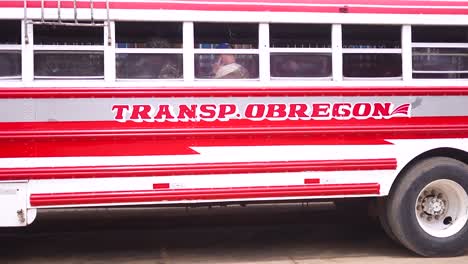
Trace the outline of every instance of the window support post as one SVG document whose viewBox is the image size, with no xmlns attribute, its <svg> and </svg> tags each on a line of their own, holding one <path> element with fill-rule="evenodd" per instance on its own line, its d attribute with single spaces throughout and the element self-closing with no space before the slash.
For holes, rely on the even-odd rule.
<svg viewBox="0 0 468 264">
<path fill-rule="evenodd" d="M 337 82 L 339 82 L 343 80 L 343 64 L 342 41 L 342 29 L 341 24 L 333 24 L 332 27 L 332 66 L 333 80 Z"/>
<path fill-rule="evenodd" d="M 195 68 L 194 51 L 194 26 L 193 22 L 184 22 L 183 25 L 183 72 L 184 80 L 189 83 L 194 81 Z"/>
<path fill-rule="evenodd" d="M 21 58 L 22 62 L 22 82 L 32 82 L 34 79 L 34 55 L 33 46 L 34 42 L 33 37 L 33 24 L 29 23 L 28 24 L 26 19 L 22 25 L 22 29 L 24 38 L 22 42 L 22 54 Z"/>
<path fill-rule="evenodd" d="M 401 40 L 402 52 L 402 73 L 403 79 L 404 81 L 408 81 L 412 80 L 412 45 L 411 26 L 409 25 L 403 25 L 402 28 L 402 36 Z"/>
<path fill-rule="evenodd" d="M 269 32 L 269 24 L 265 23 L 260 23 L 259 26 L 259 43 L 258 47 L 259 51 L 259 78 L 261 82 L 268 82 L 270 79 L 270 60 L 269 39 L 270 39 Z"/>
<path fill-rule="evenodd" d="M 110 45 L 104 45 L 104 78 L 106 82 L 114 82 L 116 78 L 116 56 L 115 41 L 113 41 L 115 38 L 115 23 L 113 22 L 108 21 L 106 24 L 107 30 L 104 29 L 104 42 L 106 39 L 110 41 Z"/>
</svg>

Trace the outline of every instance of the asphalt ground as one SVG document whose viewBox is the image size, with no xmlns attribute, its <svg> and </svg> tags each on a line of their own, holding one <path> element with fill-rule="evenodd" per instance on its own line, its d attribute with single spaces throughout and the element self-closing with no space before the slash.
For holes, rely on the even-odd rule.
<svg viewBox="0 0 468 264">
<path fill-rule="evenodd" d="M 352 208 L 336 211 L 332 203 L 314 204 L 250 205 L 243 207 L 238 205 L 189 208 L 138 208 L 134 209 L 116 208 L 111 209 L 61 210 L 40 211 L 35 223 L 27 228 L 0 228 L 0 263 L 77 263 L 133 263 L 137 264 L 200 263 L 268 263 L 274 264 L 293 263 L 377 263 L 381 264 L 394 263 L 428 264 L 437 263 L 464 264 L 468 263 L 468 254 L 462 257 L 446 259 L 430 259 L 419 257 L 389 239 L 384 233 L 376 221 Z"/>
</svg>

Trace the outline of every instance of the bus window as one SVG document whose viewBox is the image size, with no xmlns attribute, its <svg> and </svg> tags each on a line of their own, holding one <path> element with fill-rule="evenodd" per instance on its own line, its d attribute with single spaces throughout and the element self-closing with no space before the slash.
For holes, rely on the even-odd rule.
<svg viewBox="0 0 468 264">
<path fill-rule="evenodd" d="M 325 54 L 291 53 L 276 53 L 271 55 L 270 61 L 271 65 L 270 70 L 272 77 L 331 77 L 332 72 L 331 61 L 331 54 Z"/>
<path fill-rule="evenodd" d="M 0 20 L 0 79 L 13 79 L 21 77 L 21 26 L 20 21 L 8 20 Z"/>
<path fill-rule="evenodd" d="M 194 25 L 195 49 L 195 77 L 199 79 L 257 79 L 259 75 L 258 71 L 259 67 L 258 54 L 258 24 L 233 24 L 197 23 Z"/>
<path fill-rule="evenodd" d="M 413 66 L 413 78 L 420 79 L 432 79 L 436 78 L 443 79 L 461 79 L 468 78 L 468 27 L 436 26 L 412 26 Z"/>
<path fill-rule="evenodd" d="M 102 52 L 97 52 L 63 51 L 58 52 L 54 51 L 36 51 L 34 55 L 34 72 L 37 78 L 76 78 L 83 77 L 92 79 L 93 78 L 102 78 L 104 74 L 104 56 Z"/>
<path fill-rule="evenodd" d="M 369 25 L 342 25 L 342 38 L 343 48 L 375 48 L 386 49 L 401 48 L 401 26 Z"/>
<path fill-rule="evenodd" d="M 270 48 L 331 48 L 331 25 L 317 24 L 270 24 L 269 28 L 270 30 Z"/>
<path fill-rule="evenodd" d="M 118 79 L 180 79 L 183 77 L 182 46 L 182 23 L 164 22 L 116 22 L 116 73 Z"/>
<path fill-rule="evenodd" d="M 103 45 L 104 42 L 103 29 L 102 27 L 89 27 L 67 26 L 34 25 L 34 45 L 73 45 L 77 46 L 92 45 Z"/>
<path fill-rule="evenodd" d="M 395 78 L 401 77 L 402 71 L 402 66 L 401 54 L 343 54 L 343 76 L 353 78 Z"/>
<path fill-rule="evenodd" d="M 324 78 L 331 79 L 332 72 L 331 39 L 331 25 L 290 24 L 270 24 L 270 72 L 272 78 L 289 78 L 293 77 L 306 78 Z"/>
<path fill-rule="evenodd" d="M 78 78 L 89 79 L 104 79 L 104 36 L 102 27 L 89 27 L 67 26 L 45 25 L 34 25 L 34 71 L 35 79 L 54 79 L 69 78 L 74 79 Z"/>
<path fill-rule="evenodd" d="M 362 25 L 342 25 L 343 61 L 343 76 L 346 78 L 380 78 L 401 79 L 402 74 L 401 43 L 401 26 Z"/>
</svg>

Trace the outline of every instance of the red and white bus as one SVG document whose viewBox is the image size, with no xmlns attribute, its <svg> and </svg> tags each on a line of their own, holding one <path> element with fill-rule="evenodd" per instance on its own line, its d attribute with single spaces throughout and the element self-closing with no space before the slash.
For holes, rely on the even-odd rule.
<svg viewBox="0 0 468 264">
<path fill-rule="evenodd" d="M 237 0 L 77 0 L 7 0 L 0 3 L 0 226 L 24 226 L 33 223 L 38 209 L 154 205 L 173 205 L 328 200 L 365 197 L 377 203 L 380 221 L 389 235 L 414 252 L 426 256 L 446 256 L 463 254 L 468 242 L 468 2 L 452 0 Z"/>
</svg>

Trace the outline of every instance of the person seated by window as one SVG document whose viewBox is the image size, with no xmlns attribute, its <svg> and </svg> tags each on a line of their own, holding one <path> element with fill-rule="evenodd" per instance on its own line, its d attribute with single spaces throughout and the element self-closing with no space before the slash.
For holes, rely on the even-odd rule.
<svg viewBox="0 0 468 264">
<path fill-rule="evenodd" d="M 220 54 L 215 64 L 212 65 L 215 80 L 216 79 L 244 79 L 249 78 L 249 73 L 246 68 L 236 62 L 236 57 L 232 54 Z M 221 44 L 216 48 L 226 49 L 230 47 L 229 44 Z"/>
<path fill-rule="evenodd" d="M 144 71 L 149 71 L 160 70 L 157 72 L 153 72 L 146 74 L 152 78 L 165 79 L 173 79 L 182 78 L 182 71 L 179 64 L 176 61 L 173 54 L 162 54 L 160 55 L 152 56 L 148 56 L 144 57 L 143 67 L 140 68 Z M 153 38 L 148 41 L 146 46 L 149 48 L 171 48 L 171 44 L 165 39 L 157 38 Z"/>
</svg>

